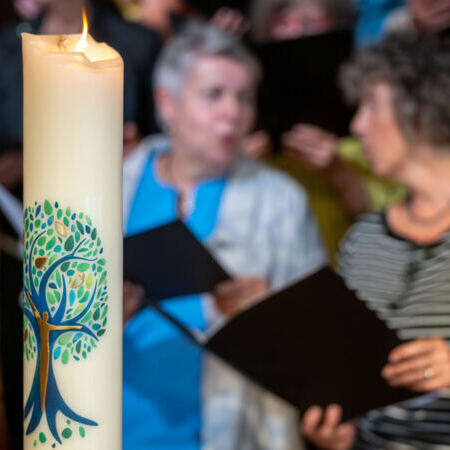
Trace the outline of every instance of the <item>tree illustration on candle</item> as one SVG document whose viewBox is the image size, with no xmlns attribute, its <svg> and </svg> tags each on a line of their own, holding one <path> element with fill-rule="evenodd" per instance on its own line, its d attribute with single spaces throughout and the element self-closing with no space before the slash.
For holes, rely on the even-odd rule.
<svg viewBox="0 0 450 450">
<path fill-rule="evenodd" d="M 29 362 L 36 357 L 36 367 L 30 392 L 25 404 L 24 417 L 31 417 L 26 430 L 27 435 L 41 429 L 39 437 L 42 443 L 47 439 L 44 430 L 44 415 L 51 435 L 58 443 L 62 443 L 57 426 L 57 415 L 60 411 L 67 419 L 67 423 L 74 421 L 80 424 L 79 433 L 84 438 L 85 431 L 82 425 L 98 426 L 96 422 L 82 416 L 71 409 L 60 393 L 53 365 L 57 363 L 65 364 L 86 359 L 106 331 L 108 305 L 107 274 L 101 240 L 90 218 L 82 213 L 73 212 L 68 206 L 65 210 L 56 202 L 45 201 L 43 205 L 35 203 L 34 207 L 27 207 L 24 214 L 25 225 L 24 248 L 24 312 L 25 316 L 24 327 L 25 356 Z M 69 427 L 61 431 L 64 438 L 69 438 L 73 433 Z"/>
</svg>

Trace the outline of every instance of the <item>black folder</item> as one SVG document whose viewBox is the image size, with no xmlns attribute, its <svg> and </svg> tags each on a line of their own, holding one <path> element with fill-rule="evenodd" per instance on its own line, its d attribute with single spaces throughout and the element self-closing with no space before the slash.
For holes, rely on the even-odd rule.
<svg viewBox="0 0 450 450">
<path fill-rule="evenodd" d="M 125 267 L 129 272 L 132 268 L 127 264 L 141 260 L 142 265 L 132 278 L 145 286 L 148 303 L 188 337 L 216 355 L 261 386 L 276 394 L 304 412 L 311 405 L 325 406 L 334 402 L 342 405 L 344 421 L 359 416 L 370 410 L 406 400 L 418 395 L 404 389 L 391 388 L 380 375 L 391 350 L 402 343 L 395 333 L 348 288 L 340 277 L 329 268 L 325 268 L 270 296 L 229 321 L 211 337 L 202 339 L 198 334 L 167 313 L 156 300 L 176 295 L 208 291 L 207 287 L 227 278 L 227 274 L 181 222 L 175 223 L 125 240 Z M 180 281 L 180 287 L 172 285 L 164 288 L 164 280 Z M 133 248 L 140 254 L 138 258 L 131 258 Z M 143 275 L 156 283 L 143 283 Z M 173 274 L 164 279 L 165 272 Z M 192 250 L 192 262 L 188 257 Z M 146 248 L 150 241 L 152 248 Z M 186 279 L 186 273 L 193 279 Z"/>
<path fill-rule="evenodd" d="M 351 30 L 343 29 L 324 34 L 299 38 L 299 39 L 255 45 L 254 50 L 263 65 L 263 78 L 260 89 L 257 127 L 269 132 L 274 142 L 278 144 L 281 134 L 287 131 L 295 124 L 302 122 L 310 123 L 340 135 L 347 135 L 349 123 L 354 111 L 344 100 L 338 81 L 339 68 L 349 57 L 353 48 L 353 38 Z"/>
<path fill-rule="evenodd" d="M 391 388 L 381 376 L 381 369 L 386 365 L 389 352 L 402 343 L 394 331 L 388 328 L 384 322 L 349 290 L 342 279 L 329 268 L 325 268 L 273 295 L 234 318 L 208 340 L 204 346 L 262 386 L 304 411 L 311 405 L 325 406 L 334 403 L 342 405 L 344 421 L 359 416 L 370 410 L 409 399 L 417 395 L 405 389 Z"/>
<path fill-rule="evenodd" d="M 125 238 L 124 243 L 124 278 L 143 286 L 149 301 L 155 301 L 187 295 L 210 292 L 220 282 L 230 279 L 229 275 L 214 259 L 206 249 L 180 220 L 178 220 L 156 228 Z"/>
</svg>

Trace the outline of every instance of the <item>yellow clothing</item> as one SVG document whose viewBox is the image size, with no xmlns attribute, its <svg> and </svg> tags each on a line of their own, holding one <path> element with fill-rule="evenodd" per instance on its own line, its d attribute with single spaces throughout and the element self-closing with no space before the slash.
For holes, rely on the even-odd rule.
<svg viewBox="0 0 450 450">
<path fill-rule="evenodd" d="M 335 188 L 327 178 L 319 172 L 311 169 L 291 158 L 280 154 L 268 156 L 268 162 L 287 172 L 301 183 L 307 192 L 309 197 L 311 209 L 315 213 L 330 259 L 331 264 L 335 265 L 340 241 L 353 220 L 351 216 L 347 213 Z M 378 178 L 372 174 L 367 160 L 364 155 L 360 141 L 351 137 L 347 137 L 340 140 L 339 151 L 339 157 L 354 168 L 358 173 L 363 181 L 364 185 L 369 197 L 371 212 L 380 211 L 390 204 L 397 202 L 404 198 L 407 194 L 406 188 L 390 180 Z"/>
</svg>

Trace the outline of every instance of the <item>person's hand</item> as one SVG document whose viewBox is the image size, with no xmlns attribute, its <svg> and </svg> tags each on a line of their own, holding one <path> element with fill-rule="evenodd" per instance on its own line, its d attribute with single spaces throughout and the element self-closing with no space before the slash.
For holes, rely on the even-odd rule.
<svg viewBox="0 0 450 450">
<path fill-rule="evenodd" d="M 284 134 L 282 138 L 282 143 L 285 148 L 287 153 L 306 163 L 316 169 L 325 169 L 329 167 L 337 156 L 338 146 L 338 137 L 332 133 L 315 126 L 307 124 L 295 124 L 292 129 Z"/>
<path fill-rule="evenodd" d="M 247 32 L 249 28 L 249 23 L 239 11 L 234 9 L 224 7 L 217 10 L 214 14 L 210 20 L 212 25 L 218 28 L 228 32 L 239 38 L 243 36 Z"/>
<path fill-rule="evenodd" d="M 0 184 L 4 186 L 5 188 L 10 189 L 17 187 L 20 183 L 22 179 L 23 169 L 23 159 L 21 151 L 12 150 L 4 153 L 0 155 Z"/>
<path fill-rule="evenodd" d="M 440 31 L 450 26 L 450 2 L 447 0 L 409 0 L 409 5 L 415 26 L 420 30 L 436 32 Z"/>
<path fill-rule="evenodd" d="M 307 410 L 302 419 L 301 428 L 303 435 L 317 447 L 326 450 L 346 450 L 352 448 L 356 434 L 356 427 L 351 423 L 340 423 L 342 415 L 342 408 L 338 405 L 333 404 L 328 406 L 325 410 L 318 406 L 312 406 Z"/>
<path fill-rule="evenodd" d="M 382 376 L 388 381 L 391 386 L 400 387 L 404 387 L 417 392 L 429 392 L 450 387 L 450 351 L 445 340 L 440 338 L 435 338 L 431 339 L 421 339 L 406 343 L 395 348 L 389 355 L 389 361 L 382 371 Z"/>
<path fill-rule="evenodd" d="M 132 283 L 132 282 L 124 280 L 123 287 L 123 324 L 125 325 L 141 308 L 143 304 L 144 293 L 144 289 L 142 287 Z"/>
<path fill-rule="evenodd" d="M 265 295 L 268 291 L 268 285 L 265 279 L 254 277 L 256 278 L 242 278 L 226 281 L 218 284 L 213 291 L 212 295 L 220 312 L 227 317 L 232 317 L 246 306 Z"/>
<path fill-rule="evenodd" d="M 242 146 L 242 150 L 245 155 L 251 158 L 257 159 L 262 157 L 270 153 L 271 149 L 271 141 L 270 137 L 266 132 L 261 130 L 253 133 L 249 135 L 245 138 Z"/>
</svg>

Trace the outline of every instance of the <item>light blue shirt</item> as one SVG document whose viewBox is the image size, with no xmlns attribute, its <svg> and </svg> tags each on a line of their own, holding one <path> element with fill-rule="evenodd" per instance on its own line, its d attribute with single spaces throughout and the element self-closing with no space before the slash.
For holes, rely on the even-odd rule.
<svg viewBox="0 0 450 450">
<path fill-rule="evenodd" d="M 203 354 L 200 348 L 191 343 L 175 328 L 151 308 L 147 307 L 139 313 L 127 324 L 124 334 L 123 438 L 123 450 L 198 450 L 201 446 L 201 382 Z M 131 207 L 125 234 L 131 235 L 166 224 L 178 218 L 178 193 L 175 188 L 159 179 L 156 169 L 159 154 L 152 153 L 148 158 Z M 225 179 L 215 179 L 199 184 L 194 191 L 191 200 L 192 207 L 185 223 L 201 242 L 207 239 L 213 232 L 223 191 L 226 183 Z M 163 307 L 189 327 L 202 330 L 207 327 L 200 295 L 163 301 Z"/>
<path fill-rule="evenodd" d="M 273 292 L 317 270 L 327 262 L 326 254 L 304 190 L 287 175 L 268 167 L 264 163 L 239 156 L 226 181 L 226 186 L 221 197 L 213 232 L 203 242 L 214 257 L 232 277 L 257 276 L 267 280 Z M 205 354 L 202 360 L 201 389 L 202 416 L 197 423 L 201 428 L 202 450 L 256 449 L 263 450 L 298 450 L 303 448 L 298 430 L 300 420 L 295 410 L 212 356 Z M 124 186 L 123 197 L 124 225 L 128 228 L 130 213 L 150 155 L 167 151 L 171 145 L 169 138 L 157 135 L 146 138 L 124 162 Z M 224 321 L 207 297 L 203 297 L 204 310 L 208 319 L 208 334 Z M 211 185 L 203 191 L 202 187 L 197 188 L 194 210 L 203 196 L 202 192 L 211 192 Z M 136 450 L 147 449 L 140 442 L 145 442 L 144 430 L 142 440 L 135 439 Z M 172 449 L 183 450 L 189 447 L 172 443 Z M 148 426 L 144 418 L 132 426 Z M 183 374 L 183 360 L 176 369 Z M 144 201 L 143 209 L 151 207 L 150 202 Z M 129 386 L 125 384 L 125 395 L 130 395 Z M 173 402 L 174 397 L 168 397 L 167 403 Z M 181 442 L 181 435 L 176 435 L 177 442 Z M 137 324 L 138 316 L 130 325 Z M 172 299 L 167 305 L 176 305 Z M 133 417 L 139 420 L 139 411 Z M 190 439 L 182 442 L 194 442 Z"/>
</svg>

